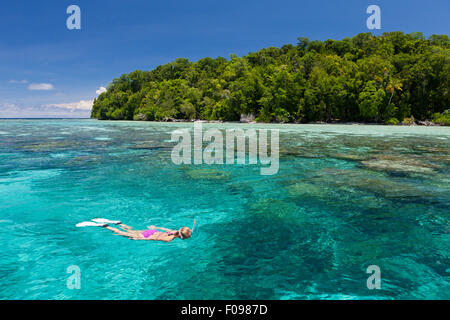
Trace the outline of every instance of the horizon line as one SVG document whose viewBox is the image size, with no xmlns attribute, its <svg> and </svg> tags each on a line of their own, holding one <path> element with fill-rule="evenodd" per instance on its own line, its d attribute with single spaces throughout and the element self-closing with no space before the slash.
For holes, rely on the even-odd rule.
<svg viewBox="0 0 450 320">
<path fill-rule="evenodd" d="M 0 120 L 17 119 L 92 119 L 89 117 L 0 117 Z"/>
</svg>

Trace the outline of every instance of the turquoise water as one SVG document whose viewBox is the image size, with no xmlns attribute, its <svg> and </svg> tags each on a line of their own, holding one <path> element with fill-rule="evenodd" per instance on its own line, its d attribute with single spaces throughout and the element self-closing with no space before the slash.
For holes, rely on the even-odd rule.
<svg viewBox="0 0 450 320">
<path fill-rule="evenodd" d="M 450 299 L 449 247 L 450 243 L 449 205 L 450 201 L 450 127 L 399 127 L 348 125 L 272 125 L 204 124 L 204 128 L 276 128 L 280 130 L 280 170 L 275 176 L 262 176 L 256 165 L 173 165 L 170 155 L 174 142 L 170 141 L 170 133 L 177 128 L 193 127 L 184 123 L 113 122 L 89 120 L 0 120 L 0 244 L 2 256 L 0 260 L 0 299 L 403 299 Z M 132 241 L 100 228 L 76 228 L 75 223 L 96 217 L 119 219 L 139 230 L 151 224 L 173 228 L 192 225 L 193 218 L 198 219 L 194 237 L 185 241 L 177 239 L 170 243 L 147 241 Z M 378 265 L 381 270 L 381 290 L 369 290 L 366 285 L 368 265 Z M 77 265 L 81 271 L 81 290 L 67 288 L 67 267 Z"/>
</svg>

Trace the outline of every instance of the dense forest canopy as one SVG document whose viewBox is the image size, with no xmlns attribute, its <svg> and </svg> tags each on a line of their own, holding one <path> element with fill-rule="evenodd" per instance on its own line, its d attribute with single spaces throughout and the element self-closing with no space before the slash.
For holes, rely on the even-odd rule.
<svg viewBox="0 0 450 320">
<path fill-rule="evenodd" d="M 113 80 L 105 92 L 99 95 L 94 101 L 91 117 L 99 119 L 126 120 L 144 120 L 199 119 L 232 121 L 239 120 L 242 114 L 255 116 L 257 121 L 266 122 L 361 121 L 396 123 L 410 117 L 420 120 L 448 117 L 449 113 L 444 113 L 450 106 L 450 43 L 448 35 L 433 35 L 426 39 L 422 33 L 389 32 L 380 36 L 364 33 L 341 40 L 310 41 L 306 38 L 299 38 L 296 46 L 288 44 L 279 48 L 271 47 L 240 57 L 231 54 L 229 59 L 219 57 L 215 59 L 207 57 L 194 62 L 181 58 L 150 71 L 135 71 Z"/>
</svg>

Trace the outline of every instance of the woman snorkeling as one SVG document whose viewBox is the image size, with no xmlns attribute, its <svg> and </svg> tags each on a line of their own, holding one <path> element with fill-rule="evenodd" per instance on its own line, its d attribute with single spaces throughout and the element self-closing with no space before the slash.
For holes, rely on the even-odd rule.
<svg viewBox="0 0 450 320">
<path fill-rule="evenodd" d="M 169 242 L 176 238 L 179 238 L 183 240 L 190 238 L 195 227 L 196 222 L 194 219 L 194 224 L 192 230 L 187 227 L 183 227 L 177 230 L 173 230 L 161 227 L 157 227 L 153 225 L 149 226 L 147 230 L 135 230 L 131 227 L 122 223 L 121 221 L 117 221 L 100 218 L 96 218 L 91 221 L 87 221 L 83 222 L 77 224 L 76 227 L 84 227 L 91 226 L 102 227 L 115 233 L 115 234 L 123 236 L 133 240 L 153 240 Z M 122 229 L 120 229 L 110 226 L 110 224 L 116 225 Z"/>
</svg>

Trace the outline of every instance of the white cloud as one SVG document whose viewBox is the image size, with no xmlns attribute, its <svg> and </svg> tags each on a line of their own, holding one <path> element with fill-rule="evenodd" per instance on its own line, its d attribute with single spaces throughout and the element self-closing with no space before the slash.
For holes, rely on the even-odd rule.
<svg viewBox="0 0 450 320">
<path fill-rule="evenodd" d="M 10 110 L 15 109 L 19 107 L 17 104 L 13 103 L 3 102 L 5 103 L 0 103 L 0 110 Z"/>
<path fill-rule="evenodd" d="M 97 91 L 96 89 L 96 94 L 99 95 L 102 93 L 107 91 L 107 89 L 105 87 L 101 86 Z"/>
<path fill-rule="evenodd" d="M 54 88 L 55 87 L 51 84 L 45 83 L 32 83 L 28 86 L 28 90 L 33 90 L 44 91 L 53 90 Z"/>
<path fill-rule="evenodd" d="M 54 104 L 47 104 L 43 106 L 45 107 L 53 107 L 66 109 L 79 110 L 92 110 L 93 100 L 81 100 L 77 102 L 68 103 Z"/>
<path fill-rule="evenodd" d="M 9 83 L 16 84 L 24 84 L 28 83 L 28 80 L 18 80 L 12 79 L 8 81 Z"/>
<path fill-rule="evenodd" d="M 51 104 L 30 106 L 20 105 L 14 103 L 0 102 L 0 118 L 40 118 L 44 117 L 55 118 L 90 118 L 90 106 L 92 105 L 92 101 L 81 100 L 81 101 L 72 103 L 62 104 Z"/>
</svg>

